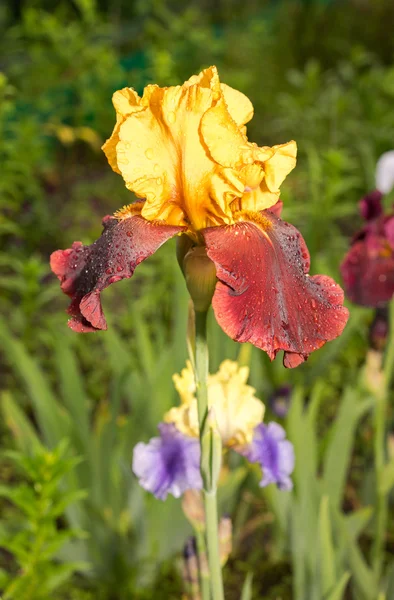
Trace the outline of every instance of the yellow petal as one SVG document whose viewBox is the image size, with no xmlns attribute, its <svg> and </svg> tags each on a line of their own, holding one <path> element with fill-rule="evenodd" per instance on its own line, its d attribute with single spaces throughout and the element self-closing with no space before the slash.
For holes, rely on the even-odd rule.
<svg viewBox="0 0 394 600">
<path fill-rule="evenodd" d="M 208 405 L 213 407 L 218 427 L 223 443 L 229 447 L 236 445 L 244 445 L 251 441 L 254 428 L 262 421 L 264 413 L 264 406 L 254 395 L 255 389 L 246 384 L 250 370 L 246 367 L 241 367 L 234 361 L 226 360 L 220 366 L 219 370 L 216 374 L 208 376 Z M 199 433 L 197 407 L 195 392 L 194 375 L 189 362 L 187 368 L 182 370 L 181 375 L 174 375 L 174 381 L 181 398 L 182 404 L 178 407 L 171 409 L 164 417 L 165 422 L 173 422 L 180 431 L 189 436 L 198 437 Z"/>
<path fill-rule="evenodd" d="M 220 99 L 218 103 L 207 111 L 203 117 L 201 123 L 201 132 L 210 154 L 214 160 L 224 167 L 235 167 L 239 164 L 241 165 L 246 162 L 253 162 L 252 153 L 249 147 L 246 136 L 241 132 L 239 127 L 231 117 L 224 99 Z"/>
<path fill-rule="evenodd" d="M 232 118 L 238 126 L 244 125 L 252 119 L 254 112 L 253 106 L 250 100 L 242 93 L 223 83 L 222 82 L 221 88 L 228 110 Z"/>
<path fill-rule="evenodd" d="M 297 146 L 295 141 L 291 141 L 281 145 L 273 146 L 274 153 L 271 158 L 265 161 L 264 166 L 266 175 L 265 180 L 267 187 L 270 192 L 279 192 L 280 186 L 286 177 L 296 165 Z"/>
<path fill-rule="evenodd" d="M 121 125 L 124 121 L 126 116 L 136 111 L 142 110 L 144 108 L 140 104 L 140 99 L 137 93 L 131 88 L 124 88 L 113 94 L 113 102 L 116 112 L 116 123 L 110 138 L 105 142 L 102 148 L 112 169 L 116 172 L 120 174 L 121 172 L 117 164 L 116 147 L 119 140 L 119 130 Z"/>
<path fill-rule="evenodd" d="M 259 211 L 263 210 L 268 209 L 275 205 L 279 198 L 281 192 L 271 192 L 267 187 L 264 180 L 263 181 L 258 188 L 245 192 L 243 196 L 241 202 L 241 210 L 255 211 Z"/>
<path fill-rule="evenodd" d="M 169 222 L 170 215 L 174 215 L 174 206 L 180 207 L 188 221 L 184 220 L 178 215 L 174 225 L 182 225 L 191 222 L 195 230 L 205 227 L 212 221 L 223 223 L 228 222 L 228 210 L 225 193 L 231 191 L 223 179 L 216 180 L 217 166 L 207 152 L 199 133 L 202 115 L 210 108 L 213 102 L 213 91 L 208 85 L 208 75 L 205 71 L 202 78 L 204 85 L 199 84 L 173 87 L 163 89 L 156 86 L 148 86 L 141 101 L 146 109 L 129 115 L 119 129 L 119 141 L 116 148 L 118 166 L 126 182 L 126 186 L 139 196 L 147 198 L 141 215 L 149 220 L 163 219 Z M 213 70 L 212 77 L 216 76 Z"/>
<path fill-rule="evenodd" d="M 127 188 L 145 200 L 141 214 L 147 220 L 161 220 L 172 225 L 186 225 L 190 236 L 197 241 L 199 229 L 234 223 L 234 214 L 240 210 L 259 210 L 273 206 L 279 195 L 279 187 L 285 177 L 295 164 L 296 147 L 294 142 L 278 146 L 260 148 L 247 140 L 245 123 L 253 116 L 253 105 L 243 94 L 220 82 L 216 68 L 209 67 L 180 86 L 161 88 L 155 84 L 147 86 L 141 99 L 132 88 L 125 88 L 114 94 L 113 100 L 117 115 L 114 131 L 103 147 L 112 168 L 123 175 Z"/>
<path fill-rule="evenodd" d="M 112 98 L 113 104 L 117 113 L 124 117 L 140 109 L 140 98 L 138 94 L 131 88 L 124 88 L 114 93 Z"/>
</svg>

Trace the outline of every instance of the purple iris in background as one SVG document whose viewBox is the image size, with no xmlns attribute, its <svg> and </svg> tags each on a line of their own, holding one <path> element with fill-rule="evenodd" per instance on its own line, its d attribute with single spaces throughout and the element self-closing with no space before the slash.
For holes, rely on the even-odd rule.
<svg viewBox="0 0 394 600">
<path fill-rule="evenodd" d="M 392 298 L 394 291 L 394 212 L 385 214 L 382 205 L 383 195 L 389 193 L 394 185 L 394 150 L 382 155 L 377 164 L 376 173 L 376 189 L 361 199 L 359 207 L 361 215 L 366 223 L 353 237 L 350 248 L 342 262 L 341 269 L 346 294 L 351 301 L 362 306 L 373 307 L 382 307 Z"/>
<path fill-rule="evenodd" d="M 246 456 L 250 462 L 258 462 L 261 466 L 263 472 L 263 476 L 259 486 L 264 487 L 272 483 L 276 483 L 279 489 L 286 490 L 292 489 L 293 485 L 290 475 L 294 468 L 295 458 L 293 445 L 286 438 L 285 430 L 278 424 L 271 421 L 268 425 L 262 423 L 256 427 L 254 437 L 247 451 Z"/>
<path fill-rule="evenodd" d="M 161 423 L 158 427 L 161 436 L 153 438 L 146 444 L 141 442 L 134 447 L 132 470 L 139 479 L 140 486 L 155 495 L 157 499 L 165 500 L 169 493 L 178 498 L 188 489 L 202 489 L 202 479 L 200 473 L 200 449 L 198 439 L 186 436 L 179 432 L 173 424 Z"/>
<path fill-rule="evenodd" d="M 132 468 L 142 487 L 153 494 L 159 499 L 164 500 L 169 493 L 178 498 L 188 489 L 202 489 L 202 481 L 199 469 L 200 455 L 200 449 L 198 439 L 181 433 L 173 423 L 162 423 L 158 426 L 160 433 L 160 437 L 152 438 L 147 444 L 141 443 L 137 444 L 134 451 Z M 290 478 L 295 463 L 293 446 L 285 437 L 285 430 L 276 423 L 272 422 L 267 425 L 261 423 L 254 430 L 254 437 L 249 445 L 233 448 L 250 461 L 259 463 L 263 471 L 263 476 L 260 482 L 261 488 L 274 482 L 281 490 L 288 490 L 292 488 L 292 482 Z"/>
</svg>

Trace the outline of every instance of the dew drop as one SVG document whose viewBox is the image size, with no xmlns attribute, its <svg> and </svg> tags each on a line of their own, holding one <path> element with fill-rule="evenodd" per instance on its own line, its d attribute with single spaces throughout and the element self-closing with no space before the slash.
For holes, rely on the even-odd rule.
<svg viewBox="0 0 394 600">
<path fill-rule="evenodd" d="M 160 168 L 159 164 L 155 163 L 157 164 L 155 164 L 153 169 L 155 173 L 159 173 L 160 172 Z"/>
<path fill-rule="evenodd" d="M 128 237 L 131 237 L 132 235 L 131 231 L 127 231 L 126 234 Z"/>
<path fill-rule="evenodd" d="M 129 160 L 125 158 L 119 158 L 118 156 L 117 162 L 121 164 L 125 165 L 129 164 Z"/>
<path fill-rule="evenodd" d="M 176 115 L 175 114 L 172 110 L 168 115 L 168 122 L 171 124 L 175 123 L 176 119 Z"/>
<path fill-rule="evenodd" d="M 158 177 L 156 180 L 157 185 L 161 185 L 162 183 L 162 178 Z"/>
<path fill-rule="evenodd" d="M 148 148 L 145 152 L 145 156 L 149 159 L 152 159 L 154 154 L 152 148 Z"/>
<path fill-rule="evenodd" d="M 312 299 L 311 301 L 311 305 L 314 310 L 316 307 L 316 303 L 315 299 Z"/>
<path fill-rule="evenodd" d="M 105 272 L 109 275 L 113 273 L 113 269 L 111 268 L 107 268 Z"/>
<path fill-rule="evenodd" d="M 123 267 L 119 265 L 116 267 L 116 271 L 119 272 L 121 272 L 123 269 Z"/>
</svg>

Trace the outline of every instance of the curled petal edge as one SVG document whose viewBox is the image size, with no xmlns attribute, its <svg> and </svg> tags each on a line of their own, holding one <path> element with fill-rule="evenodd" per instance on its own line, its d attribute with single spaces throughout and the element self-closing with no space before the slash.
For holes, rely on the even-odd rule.
<svg viewBox="0 0 394 600">
<path fill-rule="evenodd" d="M 72 299 L 67 312 L 71 315 L 68 324 L 72 330 L 83 333 L 107 329 L 107 324 L 103 311 L 100 298 L 101 292 L 111 284 L 132 276 L 137 265 L 150 256 L 166 241 L 184 230 L 184 227 L 170 226 L 155 222 L 148 222 L 138 214 L 121 220 L 108 216 L 103 219 L 104 229 L 99 239 L 88 247 L 77 241 L 69 249 L 56 251 L 51 255 L 50 262 L 51 268 L 60 281 L 62 291 Z"/>
</svg>

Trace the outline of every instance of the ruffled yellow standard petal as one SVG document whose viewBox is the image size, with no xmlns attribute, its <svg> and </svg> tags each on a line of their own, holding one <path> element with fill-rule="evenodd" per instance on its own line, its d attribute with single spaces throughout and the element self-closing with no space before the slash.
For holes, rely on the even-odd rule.
<svg viewBox="0 0 394 600">
<path fill-rule="evenodd" d="M 117 173 L 122 174 L 118 166 L 118 160 L 116 150 L 117 143 L 119 142 L 119 132 L 120 128 L 127 116 L 137 111 L 142 110 L 143 107 L 140 106 L 140 99 L 137 93 L 131 88 L 124 88 L 113 94 L 113 102 L 116 112 L 116 123 L 111 136 L 104 144 L 102 148 L 112 169 Z"/>
<path fill-rule="evenodd" d="M 228 447 L 247 444 L 251 441 L 254 428 L 262 421 L 264 414 L 264 406 L 255 396 L 255 389 L 246 383 L 249 375 L 249 367 L 241 367 L 234 361 L 226 360 L 221 365 L 217 373 L 208 377 L 208 407 L 213 407 L 219 430 L 224 445 Z M 183 369 L 180 375 L 174 375 L 174 382 L 181 399 L 181 405 L 168 411 L 163 419 L 167 422 L 173 422 L 180 431 L 187 435 L 198 437 L 199 433 L 197 406 L 195 395 L 195 389 L 194 376 L 191 364 L 187 361 L 187 368 Z"/>
<path fill-rule="evenodd" d="M 235 215 L 241 210 L 261 210 L 274 205 L 279 195 L 279 185 L 295 163 L 295 142 L 271 148 L 259 148 L 247 140 L 245 124 L 253 117 L 253 106 L 244 94 L 220 82 L 216 68 L 211 67 L 190 78 L 181 86 L 162 88 L 155 85 L 147 86 L 141 99 L 130 87 L 115 93 L 113 100 L 117 115 L 117 121 L 112 135 L 103 147 L 112 168 L 122 174 L 128 188 L 145 201 L 140 215 L 149 221 L 159 220 L 171 225 L 187 226 L 189 235 L 198 240 L 198 231 L 207 227 L 231 224 L 237 220 Z"/>
</svg>

